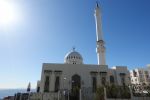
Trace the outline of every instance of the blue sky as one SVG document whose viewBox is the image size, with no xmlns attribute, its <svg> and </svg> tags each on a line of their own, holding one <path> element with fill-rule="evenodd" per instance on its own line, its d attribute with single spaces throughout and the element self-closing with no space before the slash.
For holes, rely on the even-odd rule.
<svg viewBox="0 0 150 100">
<path fill-rule="evenodd" d="M 40 79 L 41 75 L 42 63 L 63 63 L 65 54 L 72 49 L 73 46 L 75 46 L 77 51 L 80 52 L 83 57 L 85 64 L 97 64 L 96 45 L 96 38 L 94 12 L 95 4 L 96 0 L 11 0 L 13 1 L 7 0 L 11 3 L 16 7 L 20 16 L 20 21 L 17 23 L 10 23 L 13 24 L 5 27 L 1 26 L 0 29 L 0 69 L 1 67 L 0 76 L 0 88 L 26 88 L 29 82 L 31 82 L 31 86 L 33 89 L 36 85 L 36 81 Z M 131 69 L 138 67 L 143 67 L 150 63 L 150 44 L 149 46 L 150 41 L 149 36 L 150 38 L 150 0 L 102 0 L 100 1 L 102 8 L 102 29 L 104 35 L 104 39 L 106 43 L 106 61 L 110 68 L 111 67 L 117 65 L 124 65 Z"/>
</svg>

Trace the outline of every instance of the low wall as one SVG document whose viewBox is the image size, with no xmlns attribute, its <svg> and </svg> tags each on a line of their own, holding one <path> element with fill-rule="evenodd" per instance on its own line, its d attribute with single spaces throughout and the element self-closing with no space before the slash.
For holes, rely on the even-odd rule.
<svg viewBox="0 0 150 100">
<path fill-rule="evenodd" d="M 107 98 L 106 100 L 150 100 L 150 97 L 132 97 L 132 99 L 111 99 Z"/>
<path fill-rule="evenodd" d="M 58 93 L 50 92 L 48 93 L 30 93 L 30 97 L 29 95 L 30 100 L 58 100 L 59 97 L 59 100 L 63 100 L 62 99 L 64 100 L 62 95 Z M 145 97 L 147 96 L 143 97 L 136 97 L 132 95 L 131 98 L 132 99 L 118 99 L 112 98 L 114 99 L 110 98 L 107 98 L 106 95 L 106 91 L 104 88 L 105 94 L 105 100 L 150 100 L 150 97 Z M 94 95 L 89 93 L 84 93 L 84 90 L 82 93 L 82 100 L 94 100 Z M 90 96 L 87 96 L 88 95 Z"/>
<path fill-rule="evenodd" d="M 132 100 L 130 99 L 105 99 L 108 100 Z"/>
<path fill-rule="evenodd" d="M 30 99 L 31 100 L 57 100 L 58 98 L 58 93 L 31 93 L 29 97 Z"/>
<path fill-rule="evenodd" d="M 150 97 L 133 97 L 132 100 L 150 100 Z"/>
</svg>

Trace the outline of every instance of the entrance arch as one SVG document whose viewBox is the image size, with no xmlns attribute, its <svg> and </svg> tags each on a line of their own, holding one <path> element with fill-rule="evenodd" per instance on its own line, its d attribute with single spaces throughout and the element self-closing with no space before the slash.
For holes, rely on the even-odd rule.
<svg viewBox="0 0 150 100">
<path fill-rule="evenodd" d="M 81 77 L 78 75 L 76 74 L 72 76 L 72 98 L 73 96 L 72 100 L 79 100 L 79 91 L 81 87 Z"/>
</svg>

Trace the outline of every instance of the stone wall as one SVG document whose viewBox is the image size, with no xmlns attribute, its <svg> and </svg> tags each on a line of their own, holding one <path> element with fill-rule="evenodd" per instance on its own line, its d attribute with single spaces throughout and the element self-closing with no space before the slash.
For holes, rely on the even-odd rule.
<svg viewBox="0 0 150 100">
<path fill-rule="evenodd" d="M 31 93 L 30 96 L 30 100 L 57 100 L 58 98 L 58 93 Z"/>
</svg>

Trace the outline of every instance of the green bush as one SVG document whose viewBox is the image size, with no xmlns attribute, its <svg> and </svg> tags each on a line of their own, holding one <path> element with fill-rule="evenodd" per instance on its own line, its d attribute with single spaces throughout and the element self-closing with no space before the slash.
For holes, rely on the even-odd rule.
<svg viewBox="0 0 150 100">
<path fill-rule="evenodd" d="M 125 86 L 120 86 L 112 85 L 110 86 L 106 86 L 106 90 L 107 98 L 118 98 L 127 99 L 131 98 L 130 90 L 129 87 Z"/>
<path fill-rule="evenodd" d="M 104 87 L 102 86 L 100 87 L 98 87 L 96 91 L 96 95 L 95 100 L 104 100 Z"/>
</svg>

